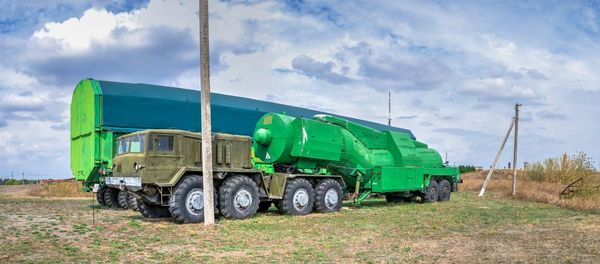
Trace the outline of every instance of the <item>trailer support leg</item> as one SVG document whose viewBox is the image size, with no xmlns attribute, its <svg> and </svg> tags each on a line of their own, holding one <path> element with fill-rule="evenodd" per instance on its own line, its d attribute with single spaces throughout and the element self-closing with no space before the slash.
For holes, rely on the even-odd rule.
<svg viewBox="0 0 600 264">
<path fill-rule="evenodd" d="M 368 190 L 364 192 L 355 200 L 354 204 L 356 207 L 360 207 L 361 202 L 367 198 L 372 192 L 369 190 Z"/>
</svg>

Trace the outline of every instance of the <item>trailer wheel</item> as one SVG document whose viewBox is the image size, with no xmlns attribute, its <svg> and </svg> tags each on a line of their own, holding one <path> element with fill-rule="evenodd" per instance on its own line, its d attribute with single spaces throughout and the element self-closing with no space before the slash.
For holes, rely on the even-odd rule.
<svg viewBox="0 0 600 264">
<path fill-rule="evenodd" d="M 170 216 L 169 208 L 167 207 L 162 206 L 158 205 L 153 205 L 145 202 L 141 200 L 139 200 L 137 204 L 138 211 L 146 218 L 165 218 Z"/>
<path fill-rule="evenodd" d="M 108 186 L 104 194 L 105 203 L 108 207 L 116 209 L 116 208 L 120 208 L 119 204 L 118 195 L 120 190 L 115 188 L 109 187 Z"/>
<path fill-rule="evenodd" d="M 448 201 L 450 200 L 451 192 L 451 185 L 448 180 L 444 179 L 445 180 L 440 181 L 438 188 L 439 187 L 438 201 Z"/>
<path fill-rule="evenodd" d="M 397 194 L 393 193 L 387 193 L 386 192 L 385 197 L 386 202 L 391 203 L 397 203 L 405 201 L 403 200 L 405 199 L 401 196 Z"/>
<path fill-rule="evenodd" d="M 424 202 L 435 202 L 438 200 L 439 190 L 438 192 L 439 187 L 436 181 L 432 179 L 431 178 L 430 183 L 426 190 L 424 194 L 422 194 L 422 199 L 420 199 Z"/>
<path fill-rule="evenodd" d="M 107 188 L 106 186 L 103 186 L 99 188 L 97 193 L 96 194 L 96 198 L 98 203 L 103 206 L 106 206 L 105 196 L 105 192 Z"/>
<path fill-rule="evenodd" d="M 240 175 L 236 175 L 225 180 L 219 189 L 219 194 L 220 198 L 219 203 L 219 207 L 222 215 L 227 218 L 236 219 L 244 219 L 249 218 L 255 215 L 259 207 L 260 200 L 258 186 L 253 180 L 246 176 Z"/>
<path fill-rule="evenodd" d="M 412 203 L 416 201 L 417 197 L 416 195 L 412 194 L 411 194 L 408 196 L 403 197 L 403 201 L 407 203 Z"/>
<path fill-rule="evenodd" d="M 315 207 L 316 211 L 325 213 L 330 212 L 334 212 L 339 211 L 342 205 L 342 191 L 341 186 L 337 180 L 331 179 L 325 179 L 318 183 L 315 189 Z"/>
<path fill-rule="evenodd" d="M 304 215 L 308 214 L 312 211 L 314 203 L 314 191 L 312 186 L 308 180 L 301 178 L 297 178 L 289 181 L 286 186 L 283 199 L 279 201 L 279 207 L 281 212 L 286 214 L 293 215 Z"/>
<path fill-rule="evenodd" d="M 124 209 L 129 209 L 129 196 L 128 192 L 123 190 L 119 190 L 118 197 L 118 202 L 120 207 Z"/>
<path fill-rule="evenodd" d="M 129 209 L 130 209 L 134 211 L 138 211 L 138 201 L 136 197 L 130 194 L 128 197 L 128 205 Z"/>
<path fill-rule="evenodd" d="M 258 212 L 267 212 L 268 210 L 271 206 L 273 204 L 272 201 L 261 201 L 259 204 L 258 208 Z"/>
<path fill-rule="evenodd" d="M 175 222 L 180 224 L 189 223 L 200 223 L 204 221 L 204 195 L 202 179 L 200 176 L 194 175 L 189 175 L 177 184 L 172 195 L 171 196 L 169 202 L 169 211 Z M 216 202 L 217 197 L 214 196 Z"/>
</svg>

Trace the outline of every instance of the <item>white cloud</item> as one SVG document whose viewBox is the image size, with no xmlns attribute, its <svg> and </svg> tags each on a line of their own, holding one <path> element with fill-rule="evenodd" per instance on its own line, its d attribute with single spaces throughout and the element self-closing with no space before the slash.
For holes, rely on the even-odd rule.
<svg viewBox="0 0 600 264">
<path fill-rule="evenodd" d="M 276 1 L 250 3 L 210 1 L 212 83 L 213 91 L 323 110 L 384 123 L 387 117 L 387 90 L 392 89 L 394 117 L 410 116 L 415 118 L 395 118 L 394 125 L 411 129 L 419 139 L 459 162 L 483 165 L 489 163 L 510 120 L 514 101 L 523 102 L 522 155 L 523 160 L 540 159 L 557 152 L 583 150 L 599 158 L 598 146 L 590 131 L 600 130 L 596 121 L 599 111 L 594 100 L 600 100 L 600 80 L 594 70 L 600 66 L 600 46 L 587 32 L 598 32 L 597 13 L 590 9 L 555 6 L 545 6 L 535 9 L 514 4 L 465 4 L 457 2 L 435 2 L 359 1 L 334 4 L 324 1 L 308 1 L 298 6 Z M 197 1 L 170 1 L 154 0 L 144 7 L 127 12 L 111 13 L 99 5 L 71 18 L 42 24 L 29 38 L 30 42 L 22 45 L 8 37 L 0 40 L 0 48 L 6 45 L 7 60 L 0 62 L 0 98 L 5 110 L 43 105 L 44 110 L 13 114 L 6 111 L 0 114 L 0 131 L 6 140 L 0 144 L 11 151 L 11 156 L 21 157 L 32 151 L 17 146 L 33 135 L 32 130 L 50 131 L 49 140 L 33 139 L 39 153 L 50 153 L 53 148 L 68 159 L 68 149 L 54 144 L 69 144 L 65 129 L 70 94 L 77 80 L 88 77 L 120 81 L 143 82 L 181 86 L 195 89 L 199 86 Z M 572 19 L 564 10 L 581 10 L 581 16 Z M 42 156 L 32 156 L 19 164 L 35 163 Z"/>
<path fill-rule="evenodd" d="M 61 45 L 63 49 L 69 50 L 80 51 L 87 50 L 93 42 L 104 43 L 110 40 L 110 35 L 116 27 L 127 25 L 127 14 L 121 14 L 115 15 L 105 10 L 92 8 L 88 10 L 79 18 L 72 18 L 60 23 L 54 22 L 46 23 L 43 29 L 36 31 L 32 36 L 33 39 L 40 41 L 53 41 Z"/>
</svg>

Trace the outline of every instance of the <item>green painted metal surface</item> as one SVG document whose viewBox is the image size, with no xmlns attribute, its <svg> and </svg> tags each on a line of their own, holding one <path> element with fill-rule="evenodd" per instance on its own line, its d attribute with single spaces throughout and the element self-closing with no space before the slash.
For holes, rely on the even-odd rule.
<svg viewBox="0 0 600 264">
<path fill-rule="evenodd" d="M 440 154 L 423 143 L 415 140 L 410 134 L 393 131 L 381 131 L 340 118 L 326 115 L 317 115 L 311 119 L 294 117 L 277 113 L 270 113 L 263 116 L 257 123 L 254 135 L 254 146 L 255 155 L 267 163 L 279 165 L 284 164 L 300 170 L 324 168 L 331 172 L 342 176 L 351 191 L 357 186 L 359 190 L 378 192 L 397 192 L 413 190 L 422 190 L 428 186 L 430 177 L 446 177 L 452 182 L 459 182 L 458 168 L 444 166 Z"/>
<path fill-rule="evenodd" d="M 192 131 L 200 131 L 200 114 L 199 91 L 145 84 L 136 84 L 84 79 L 78 83 L 73 93 L 71 105 L 71 167 L 74 177 L 85 182 L 86 186 L 101 182 L 99 171 L 110 171 L 112 164 L 114 140 L 121 135 L 147 129 L 178 129 Z M 320 113 L 313 110 L 239 97 L 213 93 L 211 97 L 213 132 L 252 136 L 256 121 L 267 112 L 284 112 L 293 116 L 310 116 Z M 367 121 L 351 119 L 374 128 L 388 129 L 410 133 L 407 129 L 391 127 Z"/>
<path fill-rule="evenodd" d="M 100 168 L 109 168 L 112 166 L 113 146 L 113 132 L 101 130 L 102 108 L 102 91 L 96 82 L 88 81 L 84 81 L 79 83 L 74 92 L 72 102 L 70 109 L 71 119 L 70 125 L 71 139 L 71 167 L 74 177 L 79 180 L 98 181 L 100 175 L 97 173 Z"/>
</svg>

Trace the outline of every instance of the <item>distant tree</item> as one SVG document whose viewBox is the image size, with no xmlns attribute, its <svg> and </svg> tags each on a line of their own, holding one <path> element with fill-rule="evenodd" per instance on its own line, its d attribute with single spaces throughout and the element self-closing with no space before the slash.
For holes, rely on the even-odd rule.
<svg viewBox="0 0 600 264">
<path fill-rule="evenodd" d="M 6 181 L 5 179 L 4 185 L 18 185 L 23 183 L 15 179 L 7 179 Z"/>
<path fill-rule="evenodd" d="M 459 165 L 459 172 L 462 173 L 472 172 L 476 171 L 476 170 L 475 166 L 471 165 Z"/>
</svg>

